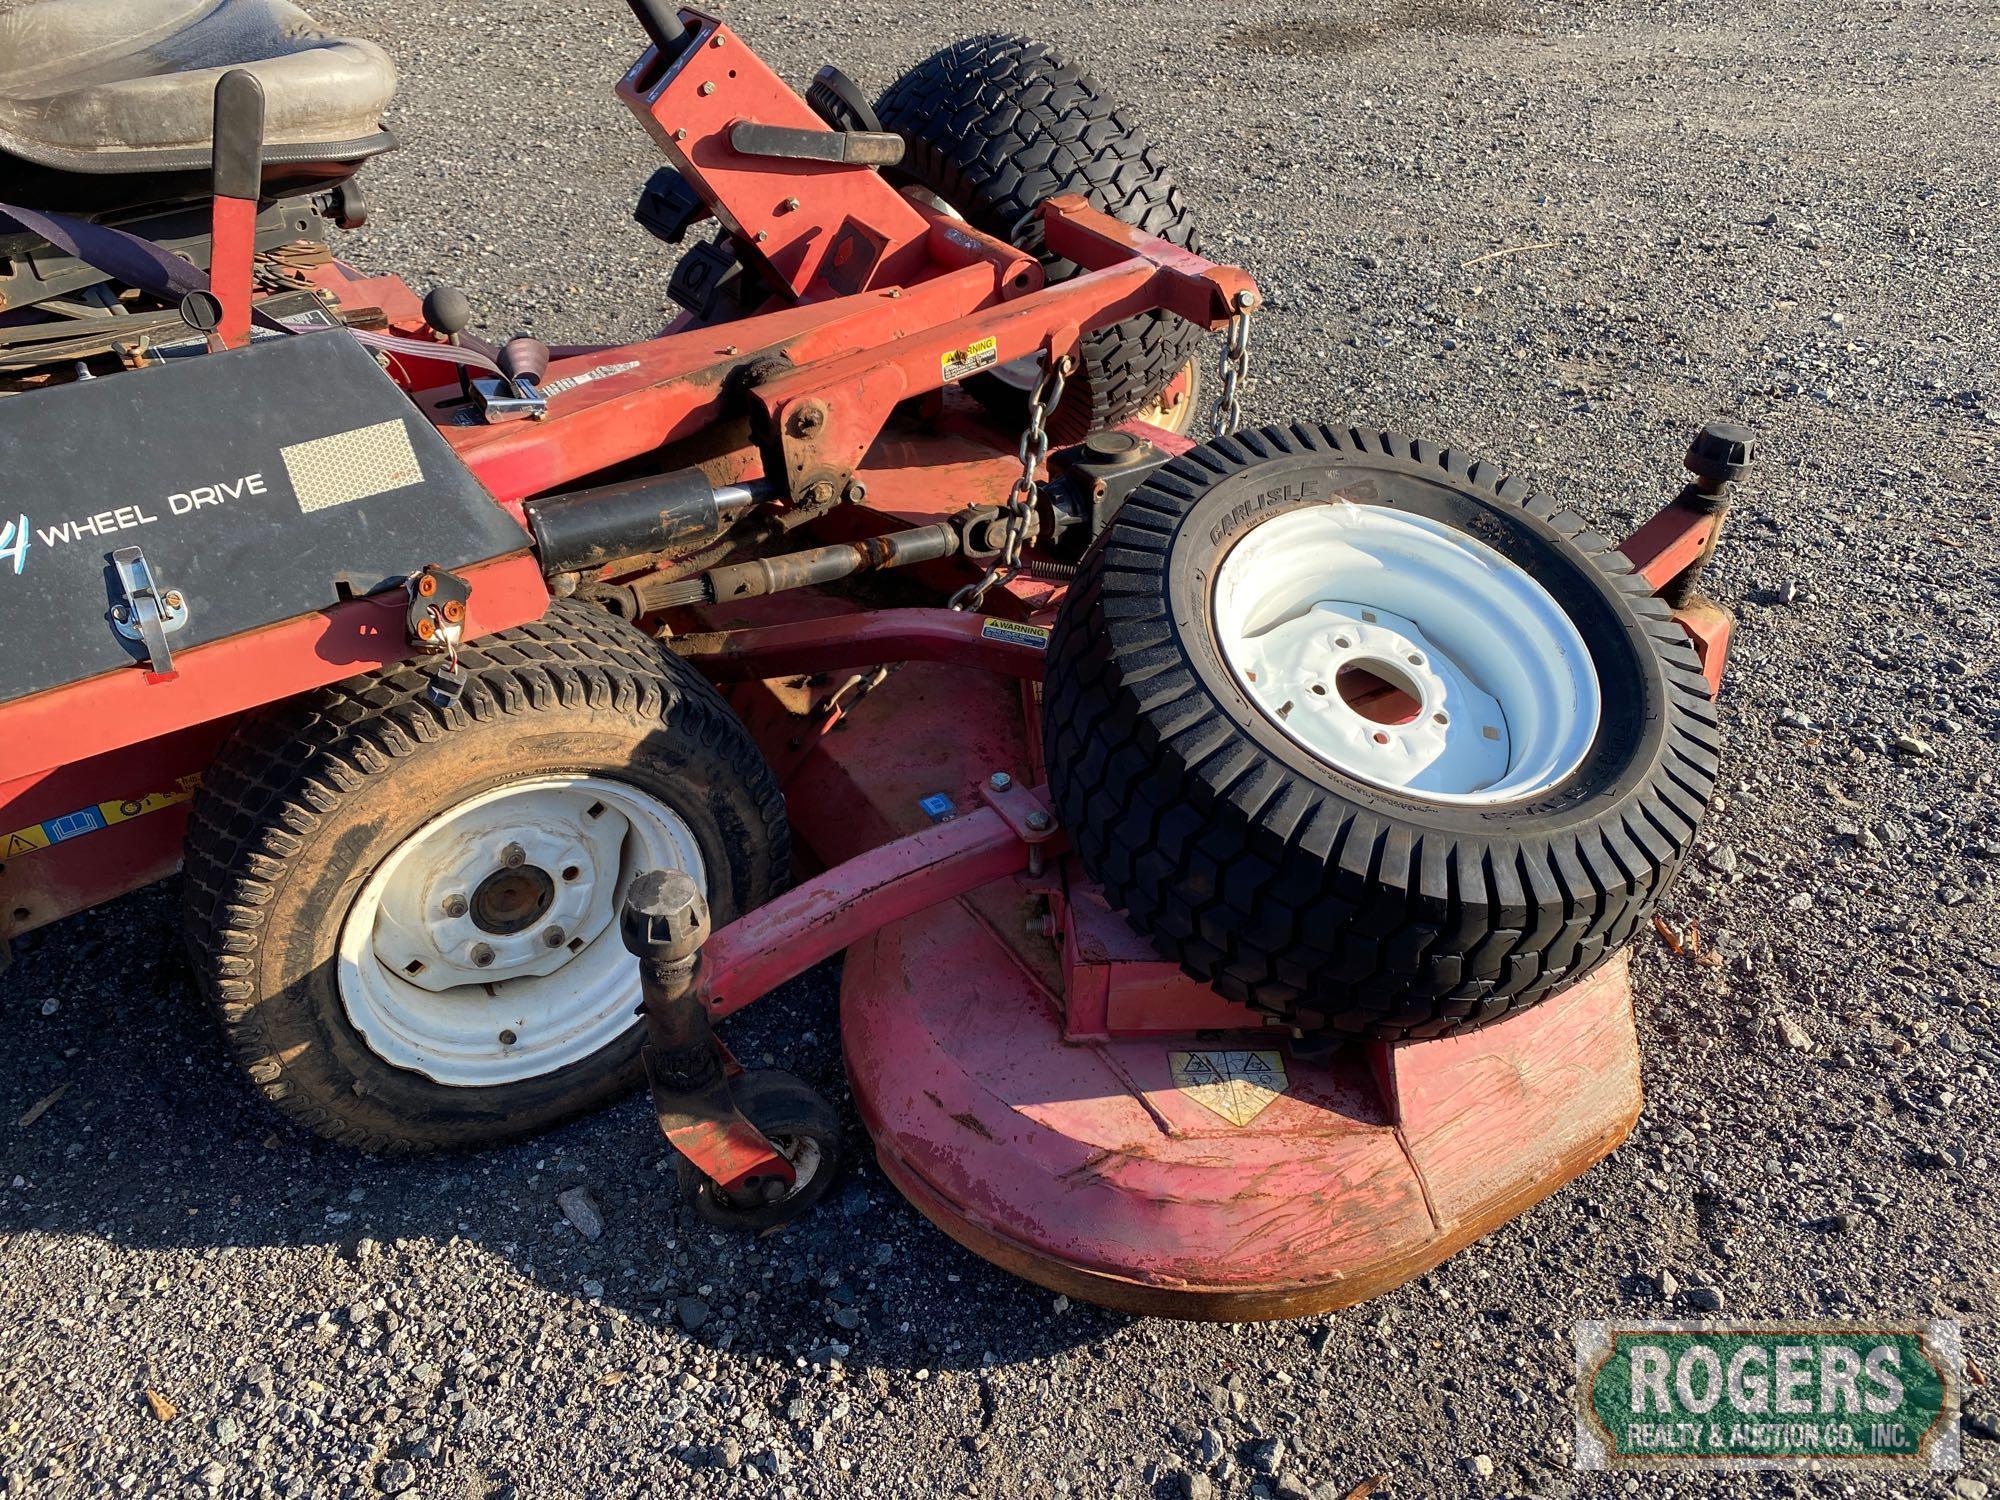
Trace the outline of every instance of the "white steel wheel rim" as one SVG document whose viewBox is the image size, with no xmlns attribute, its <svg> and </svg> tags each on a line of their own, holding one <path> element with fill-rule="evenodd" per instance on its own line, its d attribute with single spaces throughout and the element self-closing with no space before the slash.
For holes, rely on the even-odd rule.
<svg viewBox="0 0 2000 1500">
<path fill-rule="evenodd" d="M 369 876 L 344 919 L 337 946 L 337 987 L 348 1021 L 378 1058 L 450 1087 L 495 1087 L 541 1077 L 593 1055 L 632 1028 L 641 993 L 637 963 L 623 947 L 617 920 L 627 886 L 644 869 L 680 869 L 706 886 L 704 862 L 690 826 L 670 806 L 626 783 L 593 775 L 563 774 L 509 783 L 470 797 L 420 827 Z"/>
<path fill-rule="evenodd" d="M 1559 783 L 1578 767 L 1596 736 L 1602 712 L 1600 683 L 1584 641 L 1566 612 L 1532 575 L 1474 537 L 1425 516 L 1344 501 L 1288 511 L 1255 527 L 1228 552 L 1217 571 L 1211 606 L 1217 648 L 1241 687 L 1273 726 L 1324 764 L 1365 782 L 1439 803 L 1488 805 L 1528 798 Z"/>
</svg>

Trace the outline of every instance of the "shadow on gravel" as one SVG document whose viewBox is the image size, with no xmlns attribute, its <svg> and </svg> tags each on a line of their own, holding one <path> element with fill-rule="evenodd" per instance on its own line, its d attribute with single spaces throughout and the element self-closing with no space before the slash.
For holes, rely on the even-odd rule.
<svg viewBox="0 0 2000 1500">
<path fill-rule="evenodd" d="M 321 1140 L 279 1118 L 239 1074 L 181 959 L 176 886 L 169 882 L 21 940 L 0 993 L 0 1246 L 38 1235 L 97 1241 L 89 1274 L 127 1282 L 146 1252 L 234 1247 L 283 1251 L 273 1269 L 300 1283 L 302 1322 L 352 1300 L 351 1262 L 372 1279 L 476 1276 L 528 1318 L 587 1318 L 593 1306 L 614 1308 L 678 1341 L 895 1373 L 1016 1363 L 1105 1338 L 1128 1320 L 1083 1305 L 1059 1311 L 1052 1296 L 981 1263 L 920 1219 L 876 1170 L 841 1076 L 833 966 L 808 974 L 729 1025 L 727 1039 L 750 1066 L 782 1064 L 827 1093 L 844 1111 L 850 1166 L 843 1185 L 802 1222 L 760 1240 L 721 1234 L 700 1223 L 678 1197 L 672 1157 L 637 1094 L 590 1118 L 522 1144 L 447 1156 L 374 1159 Z M 556 1195 L 585 1188 L 604 1221 L 594 1241 L 565 1218 Z M 81 1288 L 47 1287 L 46 1295 L 71 1301 Z"/>
</svg>

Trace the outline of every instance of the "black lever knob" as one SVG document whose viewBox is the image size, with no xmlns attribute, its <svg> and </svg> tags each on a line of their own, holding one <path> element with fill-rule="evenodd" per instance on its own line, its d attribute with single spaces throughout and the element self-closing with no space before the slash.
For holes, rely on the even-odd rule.
<svg viewBox="0 0 2000 1500">
<path fill-rule="evenodd" d="M 472 309 L 469 300 L 460 289 L 447 285 L 439 285 L 431 289 L 424 297 L 422 307 L 425 320 L 430 327 L 453 342 L 472 322 Z"/>
<path fill-rule="evenodd" d="M 698 883 L 682 870 L 644 871 L 632 880 L 621 914 L 620 933 L 627 950 L 641 959 L 670 964 L 694 958 L 710 933 L 710 915 L 705 897 Z"/>
</svg>

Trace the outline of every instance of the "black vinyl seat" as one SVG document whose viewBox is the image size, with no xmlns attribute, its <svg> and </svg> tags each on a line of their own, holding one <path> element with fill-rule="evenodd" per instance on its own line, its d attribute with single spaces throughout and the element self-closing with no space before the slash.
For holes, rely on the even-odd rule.
<svg viewBox="0 0 2000 1500">
<path fill-rule="evenodd" d="M 380 117 L 394 94 L 396 71 L 386 52 L 371 42 L 334 37 L 287 0 L 0 0 L 0 201 L 95 211 L 177 198 L 204 179 L 210 160 L 214 89 L 222 74 L 241 67 L 256 76 L 264 91 L 266 182 L 337 182 L 361 161 L 395 146 Z"/>
</svg>

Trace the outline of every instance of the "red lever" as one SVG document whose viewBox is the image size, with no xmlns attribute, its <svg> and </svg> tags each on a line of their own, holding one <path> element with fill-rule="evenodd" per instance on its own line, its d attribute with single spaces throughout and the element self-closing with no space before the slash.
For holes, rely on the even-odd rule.
<svg viewBox="0 0 2000 1500">
<path fill-rule="evenodd" d="M 223 307 L 216 334 L 227 347 L 238 347 L 249 341 L 257 212 L 261 194 L 264 98 L 258 79 L 240 68 L 224 74 L 215 90 L 212 138 L 213 209 L 210 272 L 211 289 Z"/>
</svg>

